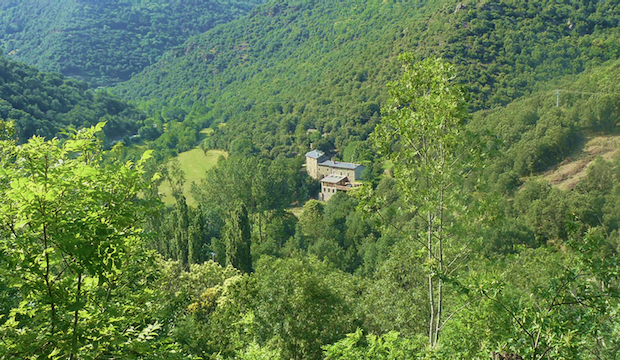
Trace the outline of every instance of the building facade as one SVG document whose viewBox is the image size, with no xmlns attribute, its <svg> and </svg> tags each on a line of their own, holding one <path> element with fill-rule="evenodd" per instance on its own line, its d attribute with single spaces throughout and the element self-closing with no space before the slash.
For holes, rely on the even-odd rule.
<svg viewBox="0 0 620 360">
<path fill-rule="evenodd" d="M 340 192 L 346 192 L 356 187 L 357 186 L 348 181 L 348 177 L 341 175 L 332 175 L 325 176 L 321 181 L 321 191 L 319 197 L 320 200 L 324 201 L 328 201 L 335 193 Z"/>
</svg>

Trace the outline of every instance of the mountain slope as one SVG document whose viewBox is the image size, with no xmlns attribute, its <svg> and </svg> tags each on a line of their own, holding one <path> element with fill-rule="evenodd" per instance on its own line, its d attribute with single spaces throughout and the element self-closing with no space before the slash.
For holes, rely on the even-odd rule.
<svg viewBox="0 0 620 360">
<path fill-rule="evenodd" d="M 143 113 L 117 98 L 103 92 L 90 92 L 86 83 L 66 78 L 59 74 L 41 72 L 34 68 L 21 63 L 10 60 L 0 56 L 0 119 L 15 121 L 17 134 L 21 142 L 34 135 L 38 135 L 50 138 L 69 125 L 78 128 L 85 126 L 91 126 L 100 121 L 107 121 L 108 123 L 104 130 L 109 137 L 120 137 L 136 131 L 145 118 Z"/>
<path fill-rule="evenodd" d="M 214 147 L 228 146 L 241 133 L 251 137 L 258 147 L 273 154 L 298 150 L 292 144 L 306 134 L 307 129 L 315 128 L 335 136 L 332 130 L 348 128 L 351 137 L 364 138 L 378 120 L 379 102 L 385 92 L 385 83 L 399 71 L 394 58 L 401 50 L 393 47 L 394 33 L 403 30 L 390 19 L 396 12 L 407 18 L 420 17 L 422 5 L 382 4 L 377 1 L 369 4 L 349 0 L 341 2 L 301 1 L 284 2 L 280 1 L 256 8 L 248 18 L 218 27 L 200 36 L 195 37 L 163 57 L 161 61 L 127 83 L 120 84 L 115 91 L 131 99 L 150 99 L 150 103 L 189 108 L 197 101 L 206 104 L 208 111 L 205 115 L 206 123 L 227 122 L 227 127 L 215 127 Z M 325 140 L 331 144 L 340 140 L 330 136 Z M 380 58 L 371 49 L 385 53 Z"/>
<path fill-rule="evenodd" d="M 620 60 L 615 60 L 585 71 L 581 74 L 568 76 L 549 82 L 539 84 L 541 90 L 514 101 L 505 107 L 475 113 L 468 126 L 473 132 L 493 134 L 491 147 L 496 149 L 498 156 L 490 159 L 486 172 L 491 181 L 504 191 L 514 190 L 528 176 L 540 174 L 561 163 L 569 163 L 573 160 L 590 159 L 582 164 L 582 170 L 594 157 L 610 152 L 611 145 L 600 146 L 586 140 L 609 138 L 609 135 L 620 133 L 620 85 L 617 80 L 620 76 Z M 570 184 L 575 185 L 578 179 Z"/>
<path fill-rule="evenodd" d="M 192 39 L 164 56 L 161 61 L 117 88 L 124 97 L 136 99 L 154 98 L 168 106 L 190 108 L 196 101 L 207 105 L 206 122 L 227 122 L 226 130 L 215 133 L 216 146 L 226 146 L 239 136 L 250 137 L 256 145 L 274 156 L 281 152 L 303 151 L 311 140 L 319 147 L 341 151 L 352 140 L 363 140 L 376 123 L 381 102 L 387 94 L 386 83 L 398 76 L 400 67 L 395 58 L 397 54 L 410 50 L 419 56 L 440 55 L 458 65 L 461 81 L 471 87 L 473 110 L 504 105 L 536 88 L 537 83 L 567 74 L 579 73 L 587 68 L 618 57 L 620 51 L 619 6 L 611 1 L 576 1 L 565 4 L 548 1 L 505 0 L 499 3 L 471 1 L 389 2 L 375 0 L 357 1 L 292 1 L 274 0 L 253 10 L 249 17 L 216 28 Z M 319 138 L 308 129 L 318 129 Z"/>
<path fill-rule="evenodd" d="M 60 72 L 67 76 L 75 76 L 95 85 L 107 85 L 126 80 L 157 60 L 165 51 L 184 42 L 190 36 L 201 33 L 215 26 L 243 15 L 262 0 L 203 1 L 195 0 L 174 0 L 170 1 L 156 0 L 143 1 L 97 0 L 69 0 L 51 1 L 29 0 L 1 2 L 0 7 L 0 45 L 5 54 L 10 54 L 14 59 L 34 65 L 43 70 Z"/>
</svg>

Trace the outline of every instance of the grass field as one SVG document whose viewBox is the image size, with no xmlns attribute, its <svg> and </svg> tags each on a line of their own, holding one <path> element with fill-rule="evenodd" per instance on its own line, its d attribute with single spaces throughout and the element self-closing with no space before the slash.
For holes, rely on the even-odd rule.
<svg viewBox="0 0 620 360">
<path fill-rule="evenodd" d="M 299 218 L 299 217 L 303 212 L 303 206 L 296 206 L 298 207 L 289 208 L 285 210 L 291 213 L 296 217 Z"/>
<path fill-rule="evenodd" d="M 194 182 L 198 183 L 204 176 L 206 171 L 216 165 L 217 162 L 220 156 L 227 156 L 226 151 L 216 150 L 209 150 L 206 154 L 199 148 L 195 148 L 189 151 L 181 153 L 177 157 L 180 163 L 182 169 L 185 173 L 185 178 L 186 180 L 183 191 L 189 205 L 195 205 L 195 201 L 190 192 L 191 184 Z M 167 204 L 174 204 L 174 199 L 171 194 L 170 184 L 165 180 L 159 188 L 159 192 L 163 195 L 162 201 Z"/>
</svg>

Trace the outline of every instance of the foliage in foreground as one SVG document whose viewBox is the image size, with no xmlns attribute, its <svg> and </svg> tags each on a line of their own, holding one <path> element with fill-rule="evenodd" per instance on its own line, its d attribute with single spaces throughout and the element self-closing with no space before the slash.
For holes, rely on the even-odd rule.
<svg viewBox="0 0 620 360">
<path fill-rule="evenodd" d="M 384 149 L 404 162 L 393 169 L 395 178 L 386 175 L 369 183 L 372 191 L 336 195 L 326 204 L 308 201 L 298 219 L 283 210 L 316 186 L 299 172 L 299 161 L 280 158 L 270 161 L 257 157 L 254 145 L 237 143 L 239 151 L 210 171 L 203 183 L 193 186 L 200 207 L 189 208 L 178 190 L 175 206 L 148 219 L 149 245 L 178 262 L 164 261 L 141 248 L 143 233 L 139 227 L 149 186 L 141 178 L 144 162 L 103 165 L 93 128 L 66 141 L 34 139 L 22 146 L 4 140 L 0 181 L 3 211 L 0 256 L 0 282 L 1 350 L 17 357 L 36 357 L 34 346 L 43 349 L 43 355 L 95 357 L 107 358 L 119 354 L 142 358 L 173 358 L 183 353 L 210 359 L 298 359 L 409 358 L 486 359 L 494 352 L 520 355 L 530 359 L 590 359 L 618 357 L 619 268 L 616 260 L 620 249 L 620 161 L 596 160 L 573 191 L 558 190 L 543 182 L 529 181 L 509 199 L 494 193 L 483 171 L 477 184 L 462 182 L 461 171 L 477 170 L 470 161 L 443 168 L 442 159 L 420 163 L 418 153 L 403 145 L 418 145 L 427 133 L 426 155 L 441 154 L 442 143 L 462 151 L 461 118 L 444 110 L 463 107 L 461 98 L 446 107 L 436 95 L 410 102 L 405 90 L 384 124 L 394 126 Z M 428 76 L 449 95 L 440 63 L 428 59 L 425 71 L 409 72 L 403 81 L 429 91 Z M 430 332 L 440 330 L 441 336 L 429 336 L 429 320 L 433 310 L 429 289 L 443 285 L 443 321 Z M 434 248 L 444 239 L 447 266 L 441 269 L 441 251 L 430 253 L 416 235 L 429 235 Z M 610 116 L 600 124 L 617 124 L 613 104 L 606 104 Z M 485 221 L 466 222 L 464 207 Z M 171 184 L 180 190 L 181 178 L 171 173 Z M 443 203 L 435 197 L 443 192 L 454 202 Z M 408 111 L 408 103 L 427 111 Z M 57 349 L 52 347 L 51 336 L 59 338 Z"/>
<path fill-rule="evenodd" d="M 157 297 L 150 283 L 157 278 L 154 266 L 157 256 L 144 250 L 139 224 L 151 204 L 140 196 L 148 190 L 148 183 L 143 180 L 143 167 L 149 155 L 145 154 L 140 161 L 103 166 L 101 146 L 95 135 L 103 128 L 102 124 L 79 131 L 63 142 L 34 137 L 25 144 L 17 145 L 12 139 L 0 142 L 0 255 L 1 288 L 10 294 L 10 301 L 2 305 L 0 316 L 0 353 L 10 358 L 108 358 L 121 355 L 159 357 L 174 349 L 156 337 L 162 325 L 148 308 L 156 307 Z"/>
</svg>

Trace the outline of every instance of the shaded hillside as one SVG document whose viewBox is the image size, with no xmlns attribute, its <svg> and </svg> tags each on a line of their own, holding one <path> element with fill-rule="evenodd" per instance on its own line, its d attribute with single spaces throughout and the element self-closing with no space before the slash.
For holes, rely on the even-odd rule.
<svg viewBox="0 0 620 360">
<path fill-rule="evenodd" d="M 350 141 L 364 140 L 378 120 L 381 103 L 387 94 L 386 83 L 399 75 L 400 67 L 394 56 L 407 50 L 422 56 L 438 54 L 459 65 L 460 80 L 471 87 L 473 110 L 503 105 L 535 89 L 538 82 L 575 73 L 618 56 L 620 7 L 610 1 L 597 2 L 587 1 L 559 4 L 554 1 L 529 2 L 518 0 L 508 0 L 500 3 L 471 1 L 387 2 L 369 0 L 338 2 L 308 1 L 272 1 L 253 10 L 249 18 L 232 22 L 194 38 L 169 53 L 157 64 L 118 87 L 117 91 L 127 98 L 142 99 L 155 98 L 147 107 L 154 111 L 164 106 L 190 109 L 196 102 L 205 104 L 204 123 L 227 122 L 225 130 L 217 131 L 213 139 L 215 147 L 228 146 L 241 137 L 249 137 L 256 146 L 271 155 L 304 151 L 312 141 L 316 147 L 341 152 Z"/>
<path fill-rule="evenodd" d="M 3 1 L 0 8 L 0 46 L 5 54 L 46 71 L 54 71 L 83 79 L 94 85 L 107 85 L 126 80 L 157 60 L 166 50 L 182 43 L 190 36 L 201 33 L 219 24 L 227 22 L 244 14 L 261 0 L 203 1 L 193 0 L 189 1 L 177 0 L 122 1 L 118 0 L 102 1 L 88 0 L 84 1 L 70 0 L 52 1 L 26 0 L 16 1 Z"/>
<path fill-rule="evenodd" d="M 143 113 L 119 99 L 104 92 L 93 92 L 89 90 L 87 83 L 67 78 L 59 74 L 42 72 L 34 68 L 21 63 L 9 60 L 0 56 L 0 120 L 15 120 L 17 133 L 21 142 L 34 135 L 38 135 L 50 138 L 69 125 L 78 128 L 93 125 L 101 121 L 108 121 L 105 131 L 109 137 L 120 137 L 135 132 L 139 127 L 144 119 Z"/>
</svg>

